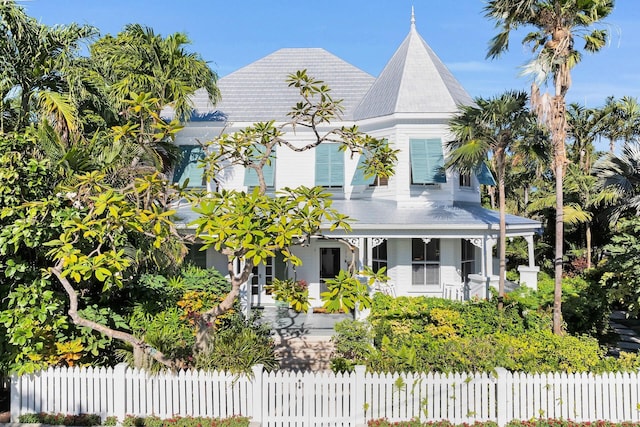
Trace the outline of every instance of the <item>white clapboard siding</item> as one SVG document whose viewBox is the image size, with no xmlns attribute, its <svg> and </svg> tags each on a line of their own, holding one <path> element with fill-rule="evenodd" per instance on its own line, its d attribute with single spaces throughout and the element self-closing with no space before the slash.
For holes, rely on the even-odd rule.
<svg viewBox="0 0 640 427">
<path fill-rule="evenodd" d="M 510 420 L 526 420 L 534 418 L 559 418 L 580 421 L 640 421 L 640 386 L 638 373 L 571 374 L 567 373 L 532 374 L 514 373 L 498 368 L 492 373 L 384 373 L 380 374 L 366 373 L 364 367 L 357 367 L 354 373 L 347 374 L 277 371 L 268 373 L 258 364 L 249 376 L 192 370 L 154 374 L 120 365 L 114 368 L 53 368 L 33 374 L 11 377 L 11 419 L 16 423 L 20 414 L 31 413 L 99 414 L 102 418 L 114 415 L 122 421 L 126 415 L 170 417 L 178 416 L 229 417 L 236 415 L 246 416 L 266 427 L 355 427 L 373 419 L 385 418 L 393 422 L 415 418 L 425 421 L 449 420 L 454 423 L 469 423 L 492 420 L 503 426 Z"/>
</svg>

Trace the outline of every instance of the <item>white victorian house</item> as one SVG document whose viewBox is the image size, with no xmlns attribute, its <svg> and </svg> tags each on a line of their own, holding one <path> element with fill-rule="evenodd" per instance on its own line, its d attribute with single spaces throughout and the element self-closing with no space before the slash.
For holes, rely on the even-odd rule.
<svg viewBox="0 0 640 427">
<path fill-rule="evenodd" d="M 198 143 L 213 139 L 223 131 L 229 133 L 260 121 L 286 121 L 286 114 L 299 99 L 296 88 L 289 88 L 285 82 L 287 75 L 301 69 L 330 86 L 334 99 L 342 99 L 344 109 L 340 122 L 334 122 L 331 127 L 358 125 L 359 129 L 375 137 L 387 139 L 399 152 L 395 175 L 387 180 L 365 180 L 358 168 L 359 159 L 338 151 L 336 145 L 324 144 L 300 154 L 281 146 L 266 176 L 271 190 L 301 185 L 326 187 L 333 195 L 335 208 L 354 219 L 351 232 L 323 230 L 325 236 L 345 238 L 356 247 L 357 263 L 375 268 L 386 266 L 395 295 L 424 295 L 454 298 L 486 297 L 489 286 L 497 286 L 497 261 L 493 255 L 499 232 L 498 212 L 480 206 L 480 184 L 495 184 L 487 169 L 476 176 L 460 176 L 453 171 L 439 172 L 446 156 L 444 144 L 453 137 L 448 130 L 448 121 L 461 105 L 473 103 L 472 99 L 418 33 L 412 16 L 410 32 L 377 78 L 320 48 L 281 49 L 220 79 L 221 102 L 213 107 L 203 92 L 194 95 L 195 115 L 176 139 L 185 154 L 183 163 L 174 173 L 175 182 L 190 178 L 189 185 L 213 187 L 202 180 L 202 170 L 194 166 L 201 153 Z M 309 282 L 312 301 L 319 305 L 324 280 L 333 276 L 350 261 L 351 254 L 347 245 L 331 239 L 318 238 L 293 250 L 305 263 L 294 272 L 277 257 L 256 268 L 252 277 L 251 300 L 253 305 L 273 302 L 263 289 L 274 277 L 303 279 Z M 535 288 L 538 268 L 534 265 L 533 238 L 541 226 L 540 222 L 507 214 L 507 238 L 524 238 L 528 242 L 529 265 L 519 267 L 522 283 Z M 238 166 L 218 177 L 218 184 L 226 189 L 246 190 L 257 184 L 255 176 Z M 226 258 L 210 249 L 205 252 L 192 251 L 199 264 L 226 270 Z M 303 144 L 313 139 L 302 128 L 285 136 L 290 142 Z M 181 212 L 185 224 L 196 214 L 185 211 Z"/>
</svg>

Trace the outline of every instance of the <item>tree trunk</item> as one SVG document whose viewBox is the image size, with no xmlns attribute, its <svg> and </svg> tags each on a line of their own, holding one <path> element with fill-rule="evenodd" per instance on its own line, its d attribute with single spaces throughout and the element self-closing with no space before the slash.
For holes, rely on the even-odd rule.
<svg viewBox="0 0 640 427">
<path fill-rule="evenodd" d="M 130 334 L 121 331 L 115 330 L 101 324 L 89 320 L 82 317 L 78 314 L 78 300 L 76 291 L 66 277 L 62 275 L 61 264 L 61 260 L 55 267 L 51 268 L 51 272 L 55 275 L 62 285 L 69 298 L 69 308 L 68 313 L 74 324 L 91 329 L 111 338 L 120 340 L 129 344 L 134 348 L 134 354 L 138 351 L 142 352 L 151 357 L 160 363 L 172 369 L 181 367 L 182 364 L 168 358 L 161 352 L 141 340 Z"/>
<path fill-rule="evenodd" d="M 561 309 L 562 293 L 563 261 L 563 169 L 562 164 L 556 156 L 556 165 L 555 169 L 556 179 L 556 222 L 555 239 L 554 280 L 554 294 L 553 317 L 553 332 L 558 335 L 562 334 L 562 313 Z"/>
<path fill-rule="evenodd" d="M 586 268 L 589 269 L 591 268 L 592 252 L 592 246 L 591 248 L 592 242 L 591 227 L 589 222 L 587 222 L 586 227 L 586 259 L 587 263 Z"/>
<path fill-rule="evenodd" d="M 498 299 L 498 308 L 502 310 L 505 291 L 506 261 L 506 213 L 505 190 L 505 156 L 504 151 L 500 149 L 496 153 L 498 180 L 499 212 L 499 276 Z"/>
<path fill-rule="evenodd" d="M 556 96 L 552 99 L 551 114 L 552 136 L 554 151 L 554 162 L 556 190 L 556 225 L 555 234 L 554 285 L 553 326 L 554 333 L 558 335 L 562 334 L 562 313 L 561 309 L 562 297 L 563 257 L 563 241 L 564 237 L 563 216 L 563 182 L 566 159 L 565 137 L 566 133 L 566 119 L 565 102 L 562 89 L 556 87 Z"/>
<path fill-rule="evenodd" d="M 247 259 L 241 273 L 237 276 L 234 272 L 233 263 L 235 256 L 228 256 L 228 269 L 231 282 L 231 290 L 220 304 L 207 311 L 202 314 L 196 323 L 196 341 L 194 351 L 196 353 L 206 352 L 210 347 L 213 336 L 214 326 L 216 318 L 232 309 L 235 301 L 238 297 L 240 293 L 240 288 L 249 278 L 250 274 L 253 269 L 253 263 Z"/>
</svg>

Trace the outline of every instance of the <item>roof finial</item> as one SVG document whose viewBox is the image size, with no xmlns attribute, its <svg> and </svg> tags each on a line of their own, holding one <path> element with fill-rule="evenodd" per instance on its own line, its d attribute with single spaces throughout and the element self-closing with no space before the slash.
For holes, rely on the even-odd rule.
<svg viewBox="0 0 640 427">
<path fill-rule="evenodd" d="M 411 29 L 415 29 L 415 18 L 414 7 L 412 4 L 411 15 Z"/>
</svg>

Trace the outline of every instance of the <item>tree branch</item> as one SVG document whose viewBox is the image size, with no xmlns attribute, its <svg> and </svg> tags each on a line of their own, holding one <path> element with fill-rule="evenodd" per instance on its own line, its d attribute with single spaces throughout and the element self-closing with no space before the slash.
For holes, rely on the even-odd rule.
<svg viewBox="0 0 640 427">
<path fill-rule="evenodd" d="M 128 343 L 148 355 L 162 364 L 172 369 L 180 367 L 180 364 L 168 358 L 161 352 L 143 341 L 128 333 L 116 330 L 90 320 L 86 319 L 79 315 L 78 310 L 78 299 L 76 291 L 67 278 L 62 275 L 62 260 L 49 270 L 55 275 L 62 285 L 69 298 L 69 308 L 68 313 L 74 324 L 91 329 L 109 337 L 115 339 Z"/>
</svg>

